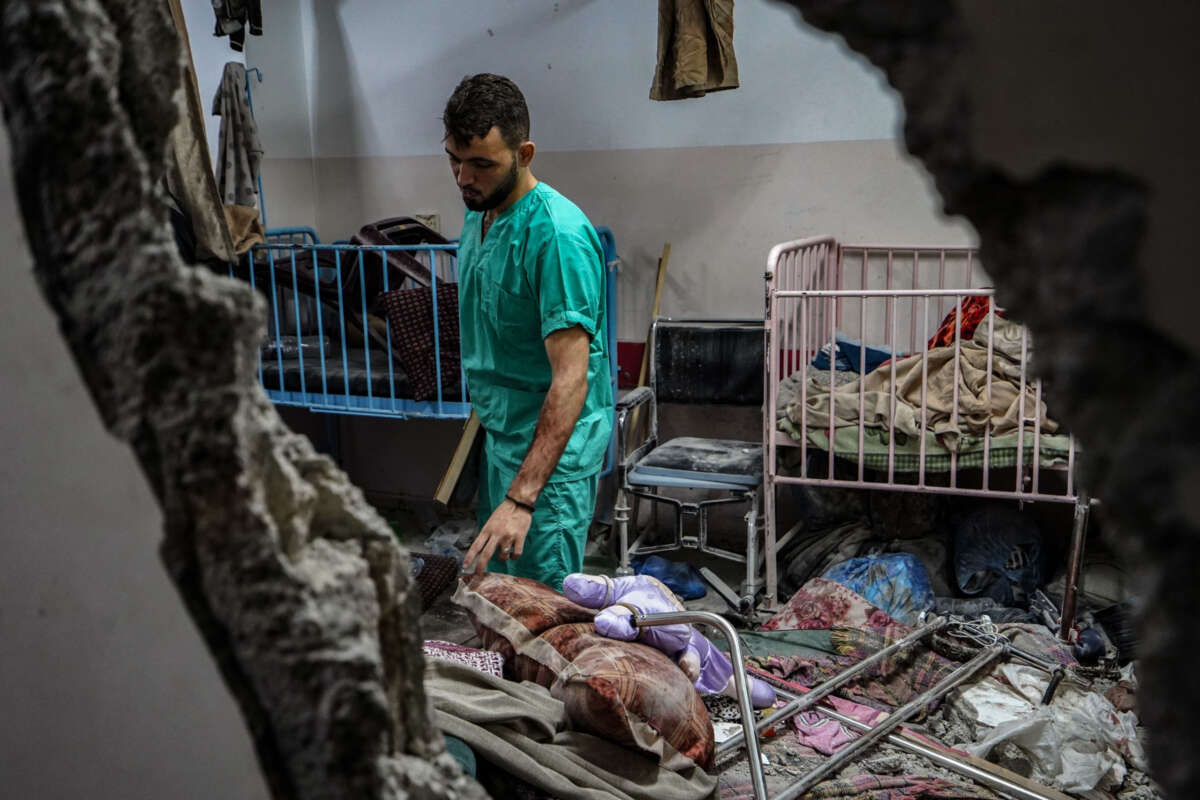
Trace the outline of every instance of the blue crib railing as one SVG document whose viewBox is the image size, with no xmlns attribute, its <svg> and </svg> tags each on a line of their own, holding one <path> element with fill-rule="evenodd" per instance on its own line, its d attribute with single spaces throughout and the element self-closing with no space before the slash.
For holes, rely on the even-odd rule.
<svg viewBox="0 0 1200 800">
<path fill-rule="evenodd" d="M 418 286 L 411 277 L 395 283 L 395 270 L 388 267 L 389 253 L 402 252 L 413 258 L 441 282 L 457 283 L 457 244 L 381 245 L 322 244 L 313 228 L 297 227 L 269 230 L 267 243 L 255 246 L 241 265 L 230 265 L 230 276 L 248 280 L 268 302 L 268 334 L 258 353 L 258 376 L 268 397 L 277 404 L 302 407 L 314 412 L 394 418 L 464 419 L 471 411 L 464 374 L 459 369 L 457 385 L 446 386 L 443 378 L 443 338 L 438 319 L 439 291 L 430 292 L 435 397 L 416 399 L 395 347 L 399 333 L 385 315 L 375 313 L 367 287 L 370 282 L 378 293 Z M 615 398 L 617 383 L 616 338 L 618 256 L 612 231 L 597 227 L 604 254 L 606 278 L 606 334 L 610 356 L 610 377 Z M 610 442 L 605 474 L 610 470 L 615 456 L 615 436 Z"/>
</svg>

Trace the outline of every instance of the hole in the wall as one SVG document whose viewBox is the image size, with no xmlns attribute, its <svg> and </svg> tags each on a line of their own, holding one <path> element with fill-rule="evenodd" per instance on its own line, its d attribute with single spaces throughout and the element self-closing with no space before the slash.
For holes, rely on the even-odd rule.
<svg viewBox="0 0 1200 800">
<path fill-rule="evenodd" d="M 1039 370 L 1052 381 L 1065 421 L 1086 445 L 1085 475 L 1101 501 L 1113 545 L 1147 573 L 1142 588 L 1139 715 L 1148 730 L 1152 771 L 1169 797 L 1190 797 L 1199 778 L 1192 754 L 1199 738 L 1189 722 L 1200 708 L 1200 689 L 1177 678 L 1190 670 L 1192 612 L 1200 598 L 1195 580 L 1182 575 L 1180 565 L 1200 559 L 1200 515 L 1195 501 L 1200 477 L 1192 466 L 1200 452 L 1200 437 L 1170 421 L 1178 400 L 1200 387 L 1194 325 L 1172 323 L 1144 300 L 1148 274 L 1173 273 L 1177 301 L 1196 304 L 1196 283 L 1175 255 L 1188 249 L 1187 235 L 1170 222 L 1196 206 L 1189 192 L 1172 192 L 1156 170 L 1115 169 L 1113 165 L 1165 160 L 1153 151 L 1154 129 L 1187 130 L 1194 128 L 1194 103 L 1178 109 L 1161 102 L 1143 114 L 1147 129 L 1102 121 L 1125 102 L 1141 107 L 1147 86 L 1188 94 L 1198 66 L 1194 57 L 1165 66 L 1160 55 L 1174 50 L 1152 36 L 1126 36 L 1121 4 L 1092 4 L 1082 18 L 1072 9 L 1010 3 L 999 16 L 970 3 L 940 2 L 917 4 L 869 0 L 853 4 L 790 0 L 810 25 L 840 36 L 880 68 L 905 99 L 907 148 L 926 165 L 949 212 L 965 215 L 979 232 L 982 254 L 1002 301 L 1029 326 L 1039 344 Z M 1102 60 L 1120 59 L 1127 73 L 1118 85 L 1077 70 L 1086 59 L 1063 47 L 1022 49 L 1033 31 L 1087 30 L 1086 39 Z M 1172 2 L 1154 21 L 1138 20 L 1136 29 L 1166 27 L 1183 41 L 1200 28 L 1194 6 Z M 1058 133 L 1052 152 L 1045 151 L 1022 115 L 1049 102 L 1054 110 L 1045 122 Z M 1179 175 L 1193 175 L 1200 168 L 1194 147 L 1170 151 Z M 1006 156 L 1040 153 L 1041 168 L 1023 173 L 1008 171 Z M 1005 82 L 1005 64 L 1016 58 L 1030 85 L 1027 94 Z M 1110 88 L 1108 105 L 1076 108 L 1071 85 L 1101 97 Z M 981 136 L 976 120 L 1005 119 L 1006 134 Z M 1148 248 L 1146 231 L 1175 233 L 1163 246 Z M 1132 83 L 1140 87 L 1132 101 L 1118 87 Z M 1095 158 L 1104 142 L 1119 158 Z M 1120 53 L 1106 47 L 1111 38 L 1121 40 Z M 997 71 L 978 72 L 981 63 Z"/>
</svg>

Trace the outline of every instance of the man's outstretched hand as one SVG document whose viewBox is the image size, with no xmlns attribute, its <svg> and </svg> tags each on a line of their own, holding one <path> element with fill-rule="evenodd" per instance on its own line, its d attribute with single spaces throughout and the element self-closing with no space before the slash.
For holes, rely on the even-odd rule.
<svg viewBox="0 0 1200 800">
<path fill-rule="evenodd" d="M 495 509 L 469 548 L 464 558 L 463 571 L 482 573 L 494 554 L 502 561 L 519 559 L 522 554 L 524 542 L 531 524 L 532 516 L 530 512 L 517 506 L 506 500 Z"/>
</svg>

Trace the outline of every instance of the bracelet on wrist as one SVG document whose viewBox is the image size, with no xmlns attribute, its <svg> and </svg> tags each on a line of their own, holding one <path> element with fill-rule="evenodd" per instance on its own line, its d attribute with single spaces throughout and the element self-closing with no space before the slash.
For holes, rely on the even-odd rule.
<svg viewBox="0 0 1200 800">
<path fill-rule="evenodd" d="M 534 513 L 535 509 L 534 505 L 518 500 L 510 494 L 506 494 L 504 498 L 519 508 L 529 512 L 530 514 Z"/>
</svg>

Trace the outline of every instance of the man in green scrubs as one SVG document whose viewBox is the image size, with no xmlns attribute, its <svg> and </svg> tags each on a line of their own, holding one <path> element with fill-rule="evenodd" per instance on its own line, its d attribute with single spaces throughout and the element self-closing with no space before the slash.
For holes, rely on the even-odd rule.
<svg viewBox="0 0 1200 800">
<path fill-rule="evenodd" d="M 593 515 L 599 476 L 614 420 L 605 327 L 605 286 L 602 250 L 596 231 L 579 208 L 545 183 L 539 182 L 529 169 L 536 147 L 529 139 L 529 114 L 521 91 L 507 78 L 483 73 L 463 80 L 449 99 L 444 113 L 445 149 L 467 210 L 460 239 L 458 261 L 462 360 L 472 404 L 486 434 L 479 495 L 480 532 L 467 553 L 463 568 L 503 572 L 533 578 L 559 590 L 565 575 L 581 570 L 588 527 Z"/>
</svg>

